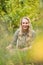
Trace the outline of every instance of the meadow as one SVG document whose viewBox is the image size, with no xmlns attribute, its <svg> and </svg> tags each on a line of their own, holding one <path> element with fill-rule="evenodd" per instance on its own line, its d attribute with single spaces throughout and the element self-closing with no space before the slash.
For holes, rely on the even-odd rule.
<svg viewBox="0 0 43 65">
<path fill-rule="evenodd" d="M 25 1 L 21 0 L 19 2 L 20 2 L 18 6 L 18 2 L 17 0 L 16 1 L 12 0 L 13 1 L 9 0 L 8 1 L 6 0 L 2 1 L 4 0 L 2 0 L 0 8 L 0 13 L 1 11 L 0 16 L 0 65 L 34 65 L 32 64 L 37 65 L 43 65 L 43 8 L 39 8 L 39 4 L 40 6 L 39 1 L 40 0 L 37 0 L 33 1 L 35 0 L 31 1 L 29 0 L 29 3 L 28 0 L 27 1 L 23 0 Z M 22 16 L 26 16 L 30 17 L 33 28 L 35 31 L 36 32 L 36 36 L 33 42 L 32 43 L 32 48 L 27 50 L 28 51 L 22 51 L 18 49 L 15 50 L 13 49 L 10 51 L 5 48 L 11 43 L 13 36 L 15 32 L 19 26 L 20 22 L 20 18 L 24 17 Z M 3 3 L 3 7 L 2 5 Z M 15 6 L 16 4 L 16 8 Z M 5 9 L 4 7 L 5 5 Z"/>
</svg>

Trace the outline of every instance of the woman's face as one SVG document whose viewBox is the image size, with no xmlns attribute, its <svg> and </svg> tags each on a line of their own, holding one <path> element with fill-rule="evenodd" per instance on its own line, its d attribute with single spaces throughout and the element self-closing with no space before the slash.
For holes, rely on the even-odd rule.
<svg viewBox="0 0 43 65">
<path fill-rule="evenodd" d="M 29 21 L 27 19 L 23 19 L 22 22 L 21 26 L 22 24 L 22 29 L 25 30 L 27 30 L 29 27 Z"/>
</svg>

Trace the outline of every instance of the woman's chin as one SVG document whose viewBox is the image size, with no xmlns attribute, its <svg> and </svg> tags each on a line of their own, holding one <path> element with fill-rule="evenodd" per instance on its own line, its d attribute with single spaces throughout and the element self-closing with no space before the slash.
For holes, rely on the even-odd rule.
<svg viewBox="0 0 43 65">
<path fill-rule="evenodd" d="M 22 29 L 25 30 L 27 30 L 27 28 Z"/>
</svg>

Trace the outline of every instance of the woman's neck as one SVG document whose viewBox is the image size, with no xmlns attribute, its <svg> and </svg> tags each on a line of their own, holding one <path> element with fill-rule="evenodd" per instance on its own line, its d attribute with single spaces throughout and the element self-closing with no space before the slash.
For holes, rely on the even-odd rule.
<svg viewBox="0 0 43 65">
<path fill-rule="evenodd" d="M 22 29 L 23 34 L 24 33 L 27 33 L 28 32 L 28 28 L 27 30 Z"/>
</svg>

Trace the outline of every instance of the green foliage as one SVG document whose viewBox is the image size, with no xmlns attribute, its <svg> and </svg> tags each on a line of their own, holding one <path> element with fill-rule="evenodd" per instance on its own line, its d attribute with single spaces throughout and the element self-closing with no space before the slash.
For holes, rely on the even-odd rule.
<svg viewBox="0 0 43 65">
<path fill-rule="evenodd" d="M 39 13 L 40 15 L 39 6 L 39 0 L 1 0 L 0 4 L 1 4 L 0 8 L 2 9 L 0 9 L 1 11 L 0 15 L 1 14 L 2 23 L 3 21 L 7 24 L 5 24 L 7 27 L 8 31 L 11 31 L 9 32 L 14 31 L 15 31 L 15 27 L 17 29 L 19 26 L 20 20 L 23 16 L 27 16 L 31 18 L 32 19 L 38 17 Z M 2 6 L 2 4 L 3 4 L 3 5 Z"/>
</svg>

